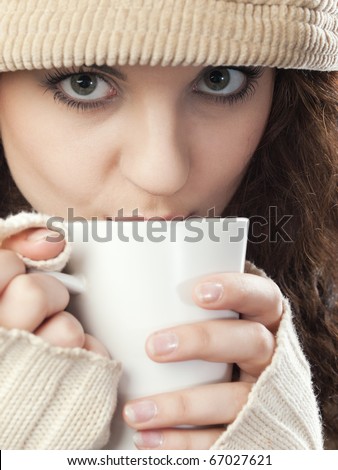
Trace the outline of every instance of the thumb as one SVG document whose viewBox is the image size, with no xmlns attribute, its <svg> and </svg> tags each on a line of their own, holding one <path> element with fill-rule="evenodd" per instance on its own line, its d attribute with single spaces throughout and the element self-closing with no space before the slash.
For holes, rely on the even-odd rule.
<svg viewBox="0 0 338 470">
<path fill-rule="evenodd" d="M 34 228 L 25 230 L 6 239 L 1 243 L 1 248 L 16 252 L 27 258 L 38 261 L 50 259 L 54 258 L 62 252 L 65 246 L 65 241 L 63 237 L 60 233 L 43 228 Z"/>
</svg>

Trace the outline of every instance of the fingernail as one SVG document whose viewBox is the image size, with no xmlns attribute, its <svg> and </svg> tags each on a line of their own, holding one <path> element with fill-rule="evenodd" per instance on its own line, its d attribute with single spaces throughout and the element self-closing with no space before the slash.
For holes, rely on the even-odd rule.
<svg viewBox="0 0 338 470">
<path fill-rule="evenodd" d="M 125 414 L 130 421 L 134 423 L 140 423 L 149 421 L 157 415 L 157 408 L 156 404 L 152 401 L 148 400 L 149 401 L 143 401 L 137 402 L 131 405 L 127 405 L 124 410 Z"/>
<path fill-rule="evenodd" d="M 37 242 L 40 241 L 52 239 L 51 241 L 55 241 L 54 242 L 63 240 L 62 239 L 62 235 L 60 233 L 43 228 L 36 230 L 29 234 L 26 239 L 29 241 Z"/>
<path fill-rule="evenodd" d="M 139 448 L 153 449 L 157 448 L 162 447 L 163 443 L 163 437 L 162 433 L 154 431 L 148 431 L 146 432 L 138 432 L 134 434 L 133 439 L 135 445 Z"/>
<path fill-rule="evenodd" d="M 148 345 L 150 352 L 154 355 L 164 355 L 168 354 L 172 352 L 177 348 L 178 344 L 178 339 L 177 335 L 171 332 L 166 332 L 164 333 L 157 333 L 153 335 L 149 338 Z"/>
<path fill-rule="evenodd" d="M 209 303 L 218 301 L 222 296 L 223 295 L 224 289 L 222 284 L 218 282 L 205 282 L 207 283 L 200 284 L 196 286 L 195 291 L 197 296 L 199 300 L 205 303 Z"/>
</svg>

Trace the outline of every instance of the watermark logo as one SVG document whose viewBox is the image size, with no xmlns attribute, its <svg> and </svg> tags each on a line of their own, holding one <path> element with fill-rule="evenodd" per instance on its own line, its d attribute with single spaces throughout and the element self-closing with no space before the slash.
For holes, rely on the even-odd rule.
<svg viewBox="0 0 338 470">
<path fill-rule="evenodd" d="M 102 226 L 98 225 L 103 221 L 95 217 L 88 219 L 74 215 L 73 209 L 69 209 L 66 222 L 62 217 L 52 217 L 48 220 L 47 229 L 60 233 L 60 237 L 65 237 L 65 230 L 64 223 L 67 223 L 68 241 L 74 242 L 74 223 L 82 225 L 82 241 L 87 242 L 91 240 L 104 243 L 111 241 L 116 236 L 121 241 L 127 243 L 131 240 L 142 243 L 146 240 L 155 243 L 160 243 L 165 241 L 176 242 L 178 239 L 178 225 L 184 225 L 184 242 L 191 243 L 197 243 L 206 237 L 213 242 L 221 242 L 221 237 L 217 234 L 224 233 L 228 233 L 231 242 L 240 242 L 246 239 L 246 231 L 244 227 L 237 223 L 237 218 L 223 218 L 211 217 L 210 214 L 214 215 L 214 210 L 210 210 L 207 217 L 189 217 L 185 219 L 178 217 L 168 220 L 160 217 L 152 218 L 145 220 L 137 214 L 139 214 L 137 209 L 133 210 L 132 217 L 123 217 L 123 209 L 118 210 L 118 216 L 114 219 L 108 219 L 104 225 L 104 233 L 102 233 Z M 112 223 L 116 224 L 114 231 Z M 54 241 L 58 240 L 53 238 Z"/>
<path fill-rule="evenodd" d="M 107 219 L 104 225 L 104 234 L 99 224 L 103 221 L 95 216 L 89 219 L 79 216 L 74 216 L 74 208 L 68 208 L 67 219 L 55 216 L 48 219 L 47 229 L 60 233 L 60 237 L 50 237 L 50 241 L 59 241 L 66 237 L 65 222 L 67 226 L 67 237 L 70 242 L 74 242 L 74 224 L 82 224 L 82 241 L 87 242 L 91 240 L 103 243 L 111 241 L 117 237 L 121 241 L 127 243 L 131 240 L 142 243 L 146 240 L 155 243 L 161 243 L 169 238 L 169 242 L 176 242 L 178 238 L 178 224 L 184 224 L 184 241 L 190 243 L 197 243 L 206 237 L 213 242 L 221 242 L 220 233 L 225 232 L 229 235 L 229 241 L 233 243 L 239 243 L 247 238 L 246 228 L 242 223 L 238 223 L 238 218 L 234 217 L 221 218 L 215 216 L 215 208 L 209 209 L 207 217 L 192 216 L 187 218 L 175 217 L 170 220 L 158 217 L 145 220 L 139 216 L 138 208 L 132 211 L 132 217 L 124 217 L 123 209 L 118 210 L 118 217 Z M 286 226 L 292 218 L 291 214 L 278 218 L 277 206 L 269 207 L 269 219 L 259 216 L 249 217 L 251 228 L 249 241 L 256 244 L 264 243 L 268 240 L 272 243 L 276 243 L 280 240 L 284 242 L 289 243 L 293 241 L 288 232 Z M 117 230 L 113 230 L 112 222 L 116 224 Z"/>
<path fill-rule="evenodd" d="M 270 206 L 267 219 L 266 217 L 256 215 L 249 218 L 251 227 L 249 239 L 251 243 L 257 244 L 261 244 L 266 242 L 273 243 L 283 242 L 284 243 L 291 243 L 294 241 L 290 235 L 291 230 L 288 230 L 287 226 L 291 221 L 294 215 L 285 215 L 279 216 L 277 206 Z"/>
</svg>

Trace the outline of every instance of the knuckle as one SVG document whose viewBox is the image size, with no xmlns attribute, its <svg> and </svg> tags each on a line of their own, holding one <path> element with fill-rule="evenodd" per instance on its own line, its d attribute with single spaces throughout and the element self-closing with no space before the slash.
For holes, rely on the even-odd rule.
<svg viewBox="0 0 338 470">
<path fill-rule="evenodd" d="M 193 438 L 193 434 L 190 432 L 184 434 L 184 439 L 182 443 L 182 449 L 180 450 L 190 450 L 194 449 L 193 443 L 194 445 Z"/>
<path fill-rule="evenodd" d="M 104 357 L 111 358 L 109 351 L 106 348 L 101 342 L 91 335 L 84 333 L 84 343 L 82 347 L 88 350 L 96 353 Z"/>
<path fill-rule="evenodd" d="M 183 391 L 179 393 L 178 393 L 177 397 L 176 408 L 177 415 L 178 417 L 179 415 L 182 420 L 182 422 L 189 422 L 189 418 L 191 414 L 191 403 L 187 394 Z"/>
<path fill-rule="evenodd" d="M 18 272 L 23 274 L 25 271 L 25 265 L 23 261 L 18 257 L 16 253 L 7 249 L 0 249 L 0 265 L 3 266 L 12 266 L 12 270 L 13 268 Z"/>
<path fill-rule="evenodd" d="M 236 287 L 234 286 L 232 290 L 233 294 L 236 298 L 240 298 L 244 305 L 249 300 L 252 294 L 251 284 L 252 283 L 248 282 L 248 278 L 246 274 L 242 274 L 237 276 L 236 277 Z"/>
<path fill-rule="evenodd" d="M 281 315 L 282 311 L 282 309 L 283 297 L 280 289 L 277 285 L 276 283 L 271 280 L 270 281 L 271 297 L 273 304 L 275 307 L 277 312 Z"/>
<path fill-rule="evenodd" d="M 22 305 L 34 306 L 34 310 L 41 312 L 42 314 L 46 314 L 48 310 L 48 299 L 46 294 L 44 290 L 35 279 L 33 276 L 24 274 L 25 275 L 20 275 L 14 278 L 9 287 L 12 294 L 16 292 L 20 293 L 20 300 Z"/>
<path fill-rule="evenodd" d="M 237 291 L 243 294 L 245 294 L 247 291 L 247 286 L 246 277 L 242 275 L 239 275 L 235 278 L 231 280 L 234 284 L 236 284 Z"/>
<path fill-rule="evenodd" d="M 199 357 L 204 355 L 205 352 L 209 350 L 211 343 L 212 339 L 210 333 L 206 327 L 202 324 L 196 323 L 193 327 L 195 331 L 195 334 L 197 342 L 197 351 L 195 352 L 199 352 Z"/>
<path fill-rule="evenodd" d="M 58 289 L 59 294 L 58 299 L 58 303 L 60 310 L 64 308 L 69 304 L 70 300 L 70 294 L 68 290 L 60 281 L 52 279 L 53 282 L 54 280 Z"/>
<path fill-rule="evenodd" d="M 82 347 L 85 341 L 85 334 L 83 329 L 80 323 L 74 316 L 67 312 L 63 311 L 55 315 L 55 319 L 58 324 L 58 329 L 62 337 L 62 341 L 65 346 L 70 347 Z"/>
<path fill-rule="evenodd" d="M 253 322 L 251 326 L 254 339 L 255 343 L 256 352 L 257 356 L 264 360 L 271 357 L 274 347 L 274 342 L 273 337 L 269 330 L 262 324 L 257 322 Z"/>
<path fill-rule="evenodd" d="M 245 382 L 240 382 L 236 388 L 236 392 L 234 395 L 234 405 L 233 409 L 235 413 L 233 417 L 233 421 L 237 416 L 237 415 L 241 410 L 246 403 L 248 399 L 248 396 L 252 388 L 252 384 Z"/>
</svg>

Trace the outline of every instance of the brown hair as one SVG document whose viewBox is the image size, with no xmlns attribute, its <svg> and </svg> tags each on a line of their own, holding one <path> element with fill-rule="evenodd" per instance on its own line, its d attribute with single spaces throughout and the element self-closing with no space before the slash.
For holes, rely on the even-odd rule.
<svg viewBox="0 0 338 470">
<path fill-rule="evenodd" d="M 336 284 L 337 248 L 336 244 L 337 230 L 337 197 L 335 176 L 337 167 L 337 74 L 332 72 L 315 72 L 277 69 L 273 105 L 265 134 L 252 159 L 248 171 L 235 195 L 223 214 L 250 217 L 251 221 L 265 220 L 269 223 L 260 227 L 265 238 L 259 244 L 254 222 L 252 225 L 247 257 L 267 272 L 291 301 L 297 330 L 305 353 L 311 364 L 315 387 L 323 417 L 327 448 L 338 448 L 338 372 L 337 365 L 338 325 Z M 31 207 L 20 194 L 11 178 L 6 162 L 0 151 L 0 217 Z M 283 215 L 292 217 L 285 226 L 289 241 L 279 233 L 275 226 Z"/>
<path fill-rule="evenodd" d="M 294 321 L 305 353 L 311 365 L 314 383 L 322 414 L 327 448 L 338 449 L 338 374 L 337 361 L 338 339 L 337 284 L 337 229 L 338 225 L 337 184 L 336 180 L 338 147 L 337 136 L 337 95 L 338 73 L 286 70 L 277 70 L 273 105 L 265 134 L 252 160 L 245 178 L 225 211 L 224 215 L 236 215 L 250 217 L 251 222 L 261 222 L 261 234 L 255 232 L 257 224 L 251 223 L 251 231 L 247 258 L 263 269 L 278 285 L 291 302 L 294 314 Z M 278 233 L 277 225 L 285 215 L 285 233 Z"/>
</svg>

